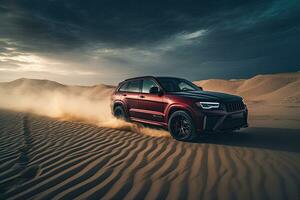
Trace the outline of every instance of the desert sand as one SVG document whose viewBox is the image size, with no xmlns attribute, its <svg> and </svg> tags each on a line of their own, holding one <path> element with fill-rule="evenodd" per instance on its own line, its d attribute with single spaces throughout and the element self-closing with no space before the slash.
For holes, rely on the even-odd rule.
<svg viewBox="0 0 300 200">
<path fill-rule="evenodd" d="M 172 199 L 299 199 L 300 193 L 300 102 L 299 93 L 300 73 L 289 73 L 291 74 L 259 75 L 247 80 L 210 80 L 195 82 L 206 90 L 223 91 L 243 95 L 249 106 L 250 118 L 250 128 L 231 133 L 201 137 L 194 142 L 180 142 L 169 137 L 166 131 L 146 128 L 116 120 L 111 115 L 109 109 L 109 97 L 114 87 L 102 85 L 88 87 L 63 85 L 52 81 L 21 79 L 0 85 L 0 199 Z"/>
</svg>

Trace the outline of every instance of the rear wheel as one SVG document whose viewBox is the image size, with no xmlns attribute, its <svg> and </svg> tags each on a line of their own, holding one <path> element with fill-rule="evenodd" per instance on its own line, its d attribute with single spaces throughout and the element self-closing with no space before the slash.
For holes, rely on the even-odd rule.
<svg viewBox="0 0 300 200">
<path fill-rule="evenodd" d="M 116 106 L 114 109 L 114 116 L 119 119 L 121 119 L 127 121 L 128 121 L 128 118 L 125 112 L 125 111 L 122 106 Z"/>
<path fill-rule="evenodd" d="M 178 140 L 189 141 L 195 138 L 196 136 L 196 130 L 195 125 L 192 119 L 187 112 L 183 111 L 175 111 L 171 116 L 168 123 L 168 127 L 171 134 L 174 138 Z"/>
</svg>

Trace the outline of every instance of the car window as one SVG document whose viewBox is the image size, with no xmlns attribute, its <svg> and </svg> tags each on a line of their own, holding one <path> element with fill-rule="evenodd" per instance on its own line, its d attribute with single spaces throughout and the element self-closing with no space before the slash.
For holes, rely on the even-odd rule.
<svg viewBox="0 0 300 200">
<path fill-rule="evenodd" d="M 132 92 L 140 92 L 140 80 L 136 80 L 128 82 L 127 90 L 125 91 Z"/>
<path fill-rule="evenodd" d="M 128 83 L 124 83 L 119 89 L 120 92 L 123 92 L 127 90 Z"/>
<path fill-rule="evenodd" d="M 149 79 L 145 79 L 143 80 L 142 93 L 150 93 L 150 89 L 153 87 L 158 87 L 157 85 L 153 80 Z"/>
<path fill-rule="evenodd" d="M 180 91 L 191 91 L 195 90 L 193 87 L 184 82 L 180 82 L 179 84 L 178 82 L 178 86 L 180 89 Z"/>
<path fill-rule="evenodd" d="M 160 84 L 166 92 L 174 92 L 191 91 L 198 91 L 200 90 L 197 86 L 190 82 L 184 79 L 174 78 L 169 78 L 159 77 L 158 80 Z"/>
</svg>

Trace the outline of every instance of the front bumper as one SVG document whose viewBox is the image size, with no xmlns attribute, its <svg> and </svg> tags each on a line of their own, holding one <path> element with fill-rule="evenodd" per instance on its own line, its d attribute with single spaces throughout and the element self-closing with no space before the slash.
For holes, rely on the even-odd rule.
<svg viewBox="0 0 300 200">
<path fill-rule="evenodd" d="M 213 111 L 203 112 L 201 116 L 201 118 L 202 126 L 199 126 L 200 129 L 197 129 L 203 132 L 214 132 L 218 131 L 235 130 L 242 128 L 248 127 L 248 110 L 246 109 L 245 109 L 233 112 L 219 111 Z"/>
</svg>

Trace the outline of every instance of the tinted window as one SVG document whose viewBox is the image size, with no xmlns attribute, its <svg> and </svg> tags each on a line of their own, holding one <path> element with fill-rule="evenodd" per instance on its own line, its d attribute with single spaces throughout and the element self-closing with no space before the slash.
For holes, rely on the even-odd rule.
<svg viewBox="0 0 300 200">
<path fill-rule="evenodd" d="M 165 91 L 169 92 L 173 92 L 190 91 L 198 91 L 200 90 L 197 86 L 190 82 L 184 79 L 174 78 L 158 78 L 158 80 Z"/>
<path fill-rule="evenodd" d="M 128 83 L 124 83 L 119 89 L 119 91 L 123 92 L 126 91 Z"/>
<path fill-rule="evenodd" d="M 142 92 L 145 93 L 150 93 L 150 88 L 154 87 L 158 87 L 156 83 L 154 81 L 150 79 L 146 79 L 144 80 L 143 81 Z"/>
<path fill-rule="evenodd" d="M 132 81 L 128 82 L 127 91 L 130 92 L 140 92 L 140 80 L 134 80 L 136 81 Z"/>
<path fill-rule="evenodd" d="M 193 87 L 189 85 L 185 82 L 180 82 L 178 85 L 181 91 L 191 90 L 195 90 Z"/>
</svg>

